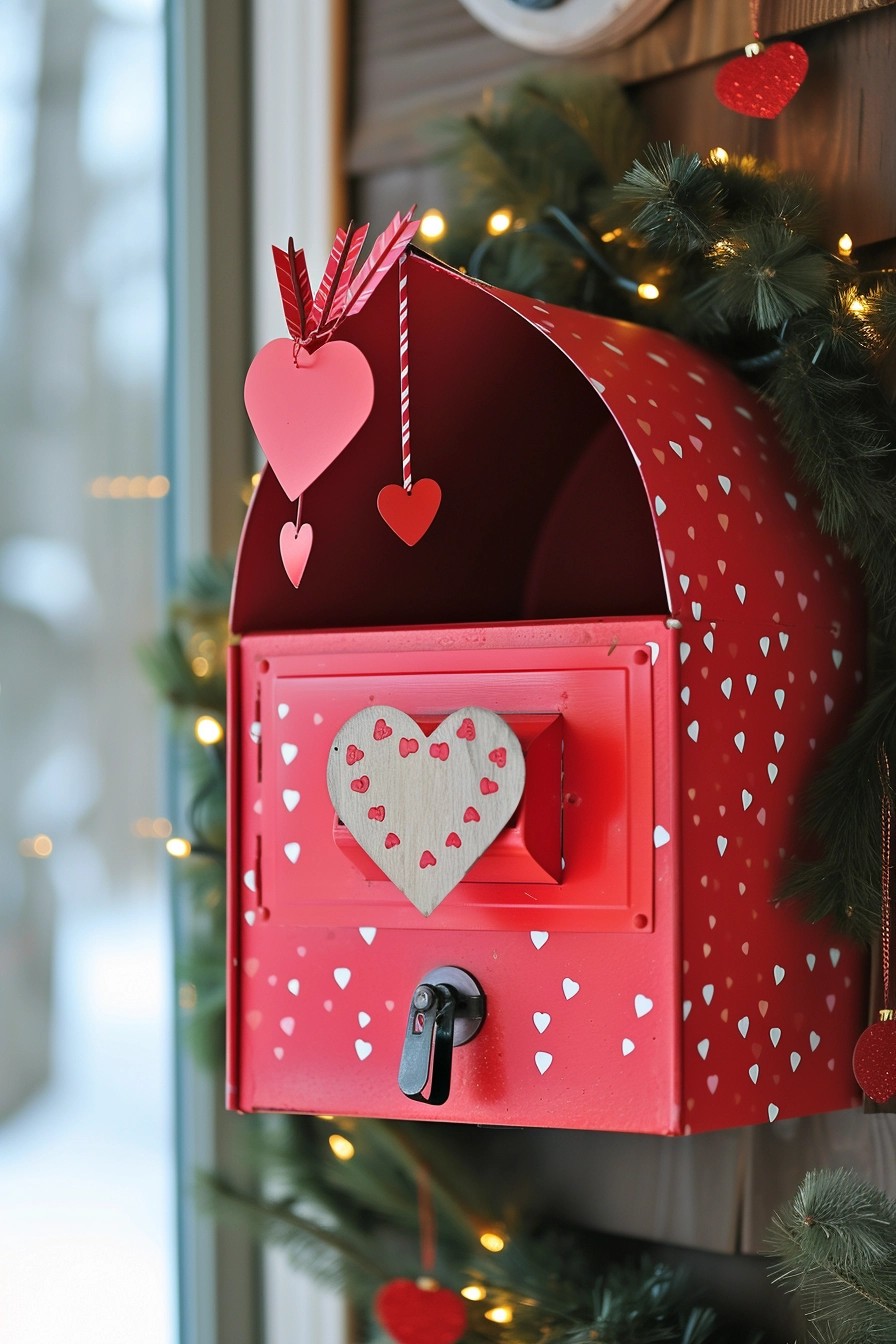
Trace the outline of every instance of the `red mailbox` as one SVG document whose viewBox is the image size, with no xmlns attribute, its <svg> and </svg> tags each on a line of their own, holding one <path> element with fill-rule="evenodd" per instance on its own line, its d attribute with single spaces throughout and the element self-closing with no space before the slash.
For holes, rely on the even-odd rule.
<svg viewBox="0 0 896 1344">
<path fill-rule="evenodd" d="M 228 1104 L 235 1108 L 680 1134 L 844 1108 L 857 1102 L 850 1057 L 865 1015 L 865 959 L 842 939 L 771 902 L 785 862 L 797 849 L 798 799 L 856 707 L 861 691 L 864 619 L 855 574 L 815 527 L 812 501 L 795 481 L 767 411 L 737 379 L 707 356 L 657 331 L 543 304 L 479 284 L 410 249 L 406 255 L 415 468 L 441 485 L 441 505 L 423 539 L 407 547 L 377 514 L 377 492 L 398 473 L 398 279 L 392 272 L 340 335 L 367 357 L 375 390 L 371 414 L 350 443 L 303 494 L 315 542 L 297 589 L 284 572 L 277 540 L 293 509 L 272 471 L 263 473 L 245 524 L 234 587 L 229 711 L 230 929 Z M 422 750 L 454 738 L 469 706 L 499 716 L 517 736 L 526 765 L 522 798 L 489 847 L 427 917 L 393 884 L 337 812 L 327 788 L 328 765 L 341 742 L 379 769 L 380 723 Z M 342 737 L 343 725 L 373 705 L 379 712 Z M 445 814 L 432 833 L 455 835 L 464 828 Z M 421 809 L 449 808 L 421 789 Z"/>
</svg>

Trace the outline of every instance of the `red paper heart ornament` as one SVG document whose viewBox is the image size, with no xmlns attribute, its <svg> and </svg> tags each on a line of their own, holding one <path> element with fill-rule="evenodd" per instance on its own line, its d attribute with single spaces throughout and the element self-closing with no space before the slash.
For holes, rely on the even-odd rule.
<svg viewBox="0 0 896 1344">
<path fill-rule="evenodd" d="M 503 828 L 519 804 L 525 777 L 525 764 L 519 740 L 503 719 L 490 711 L 473 706 L 453 712 L 434 730 L 433 739 L 441 748 L 434 756 L 424 744 L 420 750 L 408 751 L 406 743 L 426 743 L 426 735 L 415 721 L 397 708 L 370 705 L 348 720 L 333 739 L 327 774 L 328 793 L 339 818 L 373 861 L 422 914 L 427 915 L 454 889 Z M 467 718 L 474 727 L 473 739 L 458 737 L 457 730 Z M 370 814 L 372 809 L 384 807 L 390 832 Z M 349 764 L 348 747 L 365 752 L 362 764 Z M 488 755 L 500 748 L 506 764 L 498 768 Z M 465 825 L 475 814 L 476 826 Z"/>
<path fill-rule="evenodd" d="M 423 478 L 414 482 L 409 492 L 400 484 L 390 484 L 381 489 L 377 498 L 377 508 L 386 523 L 397 536 L 409 546 L 415 545 L 428 530 L 439 508 L 441 500 L 441 490 L 435 479 Z"/>
<path fill-rule="evenodd" d="M 715 83 L 716 96 L 723 105 L 738 113 L 759 118 L 770 119 L 777 117 L 801 86 L 808 68 L 808 54 L 799 44 L 792 42 L 775 43 L 767 49 L 757 41 L 745 48 L 745 54 L 728 61 L 718 72 Z"/>
<path fill-rule="evenodd" d="M 294 587 L 298 588 L 305 570 L 313 541 L 313 532 L 310 524 L 305 523 L 297 530 L 293 522 L 287 522 L 280 530 L 280 552 L 282 561 L 287 574 Z"/>
<path fill-rule="evenodd" d="M 437 1285 L 429 1287 L 430 1280 L 422 1281 L 428 1286 L 420 1286 L 409 1279 L 398 1279 L 385 1284 L 377 1293 L 374 1302 L 374 1309 L 381 1324 L 398 1344 L 457 1344 L 465 1332 L 467 1316 L 465 1304 L 460 1296 Z"/>
<path fill-rule="evenodd" d="M 363 353 L 349 342 L 332 340 L 310 353 L 301 348 L 294 357 L 294 341 L 281 337 L 265 345 L 253 359 L 245 381 L 244 400 L 252 426 L 265 455 L 287 496 L 294 500 L 338 457 L 366 421 L 373 406 L 374 386 L 372 371 Z"/>
<path fill-rule="evenodd" d="M 885 1105 L 896 1093 L 896 1020 L 892 1019 L 875 1022 L 863 1031 L 855 1047 L 853 1058 L 853 1068 L 856 1079 L 865 1094 L 874 1102 Z"/>
</svg>

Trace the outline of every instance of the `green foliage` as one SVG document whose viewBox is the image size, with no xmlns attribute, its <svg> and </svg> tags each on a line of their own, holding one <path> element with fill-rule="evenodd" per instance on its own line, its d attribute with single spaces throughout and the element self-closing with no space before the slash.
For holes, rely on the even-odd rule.
<svg viewBox="0 0 896 1344">
<path fill-rule="evenodd" d="M 694 1306 L 685 1274 L 661 1264 L 644 1263 L 612 1268 L 597 1281 L 593 1294 L 594 1309 L 593 1320 L 586 1326 L 565 1337 L 569 1344 L 669 1344 L 706 1344 L 719 1339 L 717 1318 L 711 1310 Z"/>
<path fill-rule="evenodd" d="M 698 155 L 682 150 L 675 153 L 669 143 L 661 146 L 649 146 L 643 162 L 636 160 L 616 190 L 616 199 L 639 208 L 631 221 L 631 228 L 649 243 L 673 254 L 704 251 L 720 241 L 724 219 L 723 186 L 718 176 Z"/>
<path fill-rule="evenodd" d="M 491 240 L 485 228 L 486 220 L 496 210 L 511 207 L 516 222 L 515 233 L 522 232 L 522 220 L 535 252 L 545 247 L 536 239 L 552 238 L 563 243 L 562 233 L 545 213 L 552 207 L 575 219 L 587 219 L 611 204 L 613 183 L 645 142 L 641 121 L 615 82 L 590 76 L 560 77 L 541 76 L 523 81 L 497 96 L 483 113 L 469 117 L 451 127 L 449 140 L 440 156 L 452 166 L 452 226 L 438 253 L 454 265 L 466 265 L 480 246 L 495 283 L 505 284 L 504 265 L 520 277 L 522 262 L 514 234 Z M 564 292 L 575 293 L 574 280 L 554 274 Z M 576 260 L 566 252 L 566 270 Z"/>
<path fill-rule="evenodd" d="M 818 857 L 795 868 L 780 897 L 799 897 L 810 921 L 832 914 L 844 931 L 868 940 L 876 934 L 880 917 L 879 790 L 870 766 L 880 741 L 894 747 L 889 703 L 896 700 L 896 660 L 885 652 L 896 637 L 896 422 L 883 379 L 896 335 L 896 288 L 890 280 L 860 277 L 852 263 L 825 250 L 819 197 L 805 177 L 747 157 L 701 156 L 666 144 L 635 148 L 637 157 L 609 198 L 603 137 L 597 119 L 613 107 L 608 126 L 623 127 L 626 119 L 603 85 L 596 101 L 577 81 L 564 91 L 555 81 L 543 108 L 528 83 L 513 89 L 486 117 L 470 120 L 456 134 L 453 160 L 461 182 L 462 206 L 449 218 L 445 254 L 491 283 L 553 302 L 665 328 L 728 359 L 768 399 L 800 476 L 819 496 L 819 525 L 858 561 L 865 582 L 878 655 L 871 669 L 872 700 L 814 784 L 804 818 Z M 485 229 L 488 212 L 498 205 L 510 209 L 516 224 L 511 232 L 491 241 Z M 555 140 L 544 111 L 576 128 L 575 104 L 581 102 L 588 134 Z M 638 297 L 641 282 L 655 283 L 661 294 L 653 301 Z M 639 132 L 633 120 L 627 133 L 610 141 L 631 144 Z"/>
<path fill-rule="evenodd" d="M 775 1279 L 791 1290 L 799 1292 L 811 1329 L 811 1338 L 822 1344 L 891 1344 L 896 1337 L 896 1203 L 846 1170 L 808 1172 L 794 1199 L 776 1213 L 770 1235 L 771 1246 L 782 1262 Z"/>
</svg>

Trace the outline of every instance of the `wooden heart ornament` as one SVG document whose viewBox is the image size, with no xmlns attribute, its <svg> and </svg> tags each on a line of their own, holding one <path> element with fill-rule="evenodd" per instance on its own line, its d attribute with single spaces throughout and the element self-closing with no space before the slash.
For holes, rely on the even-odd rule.
<svg viewBox="0 0 896 1344">
<path fill-rule="evenodd" d="M 431 913 L 485 851 L 514 813 L 523 792 L 526 765 L 518 738 L 500 716 L 479 707 L 466 707 L 451 714 L 428 736 L 406 713 L 388 706 L 369 706 L 348 720 L 334 737 L 327 770 L 328 792 L 339 817 L 363 849 L 424 916 Z"/>
<path fill-rule="evenodd" d="M 349 342 L 332 340 L 310 353 L 302 348 L 294 355 L 294 341 L 281 337 L 265 345 L 253 359 L 245 381 L 244 400 L 252 426 L 265 455 L 286 495 L 294 501 L 342 452 L 368 419 L 373 404 L 374 386 L 372 371 L 362 351 Z"/>
</svg>

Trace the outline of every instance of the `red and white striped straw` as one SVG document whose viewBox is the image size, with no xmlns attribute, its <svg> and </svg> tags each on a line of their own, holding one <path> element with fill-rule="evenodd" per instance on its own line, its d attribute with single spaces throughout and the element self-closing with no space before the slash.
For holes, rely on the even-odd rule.
<svg viewBox="0 0 896 1344">
<path fill-rule="evenodd" d="M 402 254 L 398 262 L 400 382 L 400 404 L 402 459 L 402 485 L 409 494 L 412 489 L 410 437 L 408 348 L 408 316 L 406 254 Z"/>
</svg>

